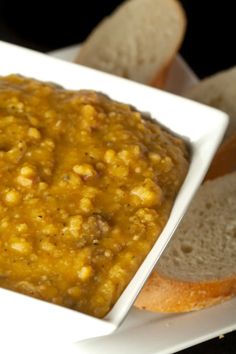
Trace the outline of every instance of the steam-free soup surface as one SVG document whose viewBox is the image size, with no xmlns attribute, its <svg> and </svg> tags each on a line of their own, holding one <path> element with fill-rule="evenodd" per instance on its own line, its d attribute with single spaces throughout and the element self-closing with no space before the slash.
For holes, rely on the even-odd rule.
<svg viewBox="0 0 236 354">
<path fill-rule="evenodd" d="M 115 102 L 103 95 L 90 91 L 68 91 L 55 85 L 45 83 L 15 75 L 0 78 L 0 286 L 39 298 L 102 318 L 109 311 L 133 276 L 165 225 L 176 195 L 185 177 L 188 167 L 187 149 L 182 140 L 165 131 L 157 124 L 142 118 L 141 114 L 127 105 Z"/>
</svg>

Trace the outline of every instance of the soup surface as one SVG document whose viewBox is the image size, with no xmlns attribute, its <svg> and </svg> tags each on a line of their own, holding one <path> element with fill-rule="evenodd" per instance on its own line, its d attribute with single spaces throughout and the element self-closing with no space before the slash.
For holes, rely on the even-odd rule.
<svg viewBox="0 0 236 354">
<path fill-rule="evenodd" d="M 0 286 L 71 308 L 102 318 L 116 301 L 153 245 L 168 219 L 176 195 L 186 175 L 188 168 L 188 152 L 184 142 L 166 131 L 156 123 L 143 118 L 139 112 L 127 105 L 115 102 L 103 95 L 92 91 L 69 91 L 55 85 L 41 82 L 16 75 L 0 77 Z"/>
</svg>

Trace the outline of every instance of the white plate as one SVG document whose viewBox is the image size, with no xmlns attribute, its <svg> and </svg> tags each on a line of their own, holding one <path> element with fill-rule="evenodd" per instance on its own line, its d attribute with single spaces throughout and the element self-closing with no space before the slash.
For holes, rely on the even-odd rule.
<svg viewBox="0 0 236 354">
<path fill-rule="evenodd" d="M 191 147 L 192 154 L 188 174 L 176 199 L 169 219 L 160 236 L 136 273 L 112 309 L 104 319 L 99 319 L 68 309 L 48 303 L 6 290 L 0 288 L 0 333 L 4 333 L 4 337 L 10 339 L 14 335 L 15 339 L 37 338 L 40 332 L 44 343 L 54 339 L 58 341 L 74 341 L 110 333 L 117 328 L 126 315 L 138 292 L 158 259 L 189 204 L 192 197 L 201 182 L 226 128 L 227 117 L 224 113 L 200 104 L 142 85 L 80 66 L 67 63 L 33 51 L 28 50 L 12 45 L 0 42 L 0 75 L 5 75 L 14 72 L 48 81 L 55 82 L 71 89 L 87 88 L 101 91 L 116 100 L 129 103 L 141 111 L 150 113 L 153 118 L 157 118 L 163 124 L 175 132 L 187 138 Z"/>
<path fill-rule="evenodd" d="M 223 304 L 215 306 L 211 308 L 196 312 L 185 314 L 167 314 L 169 315 L 151 313 L 133 308 L 120 328 L 113 334 L 105 337 L 78 343 L 77 346 L 79 354 L 118 354 L 122 353 L 137 354 L 170 354 L 221 335 L 231 331 L 236 330 L 236 298 Z M 189 87 L 197 82 L 198 78 L 184 60 L 178 55 L 171 68 L 166 86 L 166 90 L 179 94 Z M 73 61 L 79 50 L 79 44 L 49 53 L 58 58 L 69 61 Z"/>
</svg>

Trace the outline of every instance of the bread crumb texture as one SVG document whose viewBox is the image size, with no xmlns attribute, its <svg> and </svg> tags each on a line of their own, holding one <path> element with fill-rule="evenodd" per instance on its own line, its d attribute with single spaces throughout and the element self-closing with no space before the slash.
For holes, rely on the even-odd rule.
<svg viewBox="0 0 236 354">
<path fill-rule="evenodd" d="M 188 211 L 176 232 L 173 239 L 158 263 L 157 267 L 158 271 L 176 279 L 191 281 L 214 280 L 236 274 L 236 193 L 236 172 L 219 178 L 215 180 L 206 182 L 198 191 Z"/>
</svg>

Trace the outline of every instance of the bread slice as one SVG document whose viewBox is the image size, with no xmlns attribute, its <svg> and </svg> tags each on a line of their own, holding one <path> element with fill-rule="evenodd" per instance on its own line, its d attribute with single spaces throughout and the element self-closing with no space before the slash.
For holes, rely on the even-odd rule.
<svg viewBox="0 0 236 354">
<path fill-rule="evenodd" d="M 227 113 L 230 117 L 230 122 L 225 137 L 229 137 L 232 133 L 236 132 L 236 66 L 227 70 L 223 71 L 201 81 L 185 93 L 185 96 L 189 98 L 211 106 L 219 109 Z"/>
<path fill-rule="evenodd" d="M 82 46 L 75 61 L 80 64 L 139 82 L 146 84 L 156 83 L 161 86 L 168 71 L 167 69 L 173 59 L 181 44 L 185 32 L 186 24 L 186 18 L 182 7 L 177 0 L 128 0 L 116 9 L 112 15 L 104 19 L 95 29 L 90 35 Z"/>
<path fill-rule="evenodd" d="M 207 181 L 201 186 L 188 211 L 177 230 L 172 240 L 159 261 L 157 266 L 136 301 L 136 306 L 150 310 L 165 312 L 182 312 L 195 310 L 210 306 L 228 299 L 236 294 L 236 172 L 229 174 L 211 181 Z"/>
</svg>

